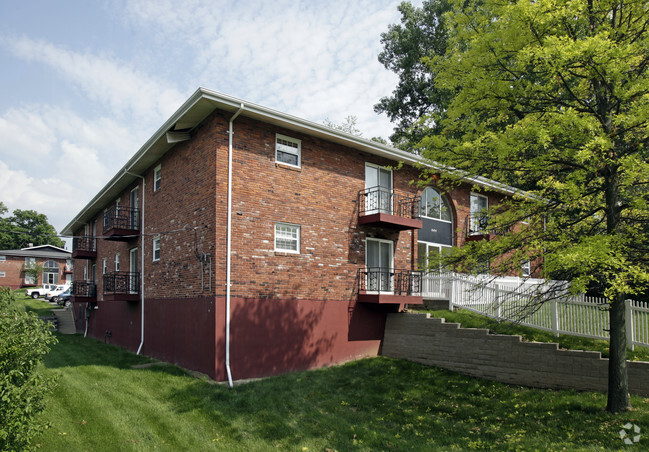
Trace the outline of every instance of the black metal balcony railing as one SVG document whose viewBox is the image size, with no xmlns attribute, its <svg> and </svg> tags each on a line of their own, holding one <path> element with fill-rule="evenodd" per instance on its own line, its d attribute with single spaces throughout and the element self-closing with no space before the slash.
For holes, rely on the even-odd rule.
<svg viewBox="0 0 649 452">
<path fill-rule="evenodd" d="M 397 193 L 393 190 L 378 186 L 369 188 L 359 191 L 358 195 L 359 215 L 361 216 L 382 213 L 413 219 L 419 218 L 419 205 L 420 197 L 413 195 L 406 195 Z"/>
<path fill-rule="evenodd" d="M 73 238 L 73 251 L 77 251 L 96 252 L 96 238 L 92 236 L 85 236 Z"/>
<path fill-rule="evenodd" d="M 492 224 L 490 226 L 490 219 L 488 214 L 475 214 L 466 218 L 466 237 L 486 236 L 491 234 L 496 235 L 504 235 L 512 231 L 512 225 L 502 225 L 496 226 Z"/>
<path fill-rule="evenodd" d="M 96 298 L 96 283 L 89 281 L 74 281 L 72 285 L 72 295 L 78 297 L 83 297 Z"/>
<path fill-rule="evenodd" d="M 413 296 L 417 296 L 421 294 L 423 272 L 419 271 L 405 270 L 386 268 L 370 268 L 358 270 L 359 291 L 367 293 L 385 293 L 397 295 Z"/>
<path fill-rule="evenodd" d="M 112 206 L 105 211 L 103 218 L 103 226 L 104 232 L 112 229 L 133 230 L 139 230 L 139 209 L 135 208 Z"/>
<path fill-rule="evenodd" d="M 103 276 L 103 290 L 104 294 L 138 294 L 140 289 L 139 280 L 139 272 L 115 272 L 113 273 L 108 273 Z"/>
</svg>

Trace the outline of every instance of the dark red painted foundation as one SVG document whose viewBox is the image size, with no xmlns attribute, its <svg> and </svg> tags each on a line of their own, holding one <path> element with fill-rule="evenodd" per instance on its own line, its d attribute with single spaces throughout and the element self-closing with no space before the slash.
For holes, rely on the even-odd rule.
<svg viewBox="0 0 649 452">
<path fill-rule="evenodd" d="M 231 305 L 230 369 L 234 380 L 275 375 L 288 372 L 322 367 L 377 355 L 382 341 L 386 317 L 385 310 L 357 302 L 305 300 L 232 298 Z M 190 299 L 146 299 L 145 304 L 145 340 L 141 353 L 165 361 L 204 373 L 219 381 L 227 380 L 225 361 L 225 333 L 226 303 L 224 297 L 203 297 Z M 96 310 L 91 310 L 88 325 L 89 336 L 136 351 L 140 344 L 140 303 L 121 301 L 99 301 Z M 75 316 L 79 333 L 85 330 L 85 303 L 75 303 Z"/>
</svg>

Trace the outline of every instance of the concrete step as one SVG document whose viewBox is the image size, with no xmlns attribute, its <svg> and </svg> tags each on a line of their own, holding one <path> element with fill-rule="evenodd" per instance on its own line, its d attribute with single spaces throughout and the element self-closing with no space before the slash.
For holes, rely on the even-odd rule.
<svg viewBox="0 0 649 452">
<path fill-rule="evenodd" d="M 56 309 L 51 311 L 56 317 L 58 321 L 58 331 L 62 334 L 76 334 L 76 327 L 72 310 L 68 308 L 62 309 Z"/>
</svg>

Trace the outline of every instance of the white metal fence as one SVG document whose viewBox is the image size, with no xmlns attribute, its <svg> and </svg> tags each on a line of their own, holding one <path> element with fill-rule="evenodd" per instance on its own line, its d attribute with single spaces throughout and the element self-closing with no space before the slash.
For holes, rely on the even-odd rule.
<svg viewBox="0 0 649 452">
<path fill-rule="evenodd" d="M 448 301 L 450 309 L 459 307 L 485 315 L 498 320 L 514 321 L 524 325 L 552 332 L 556 335 L 563 334 L 609 340 L 609 315 L 607 301 L 603 298 L 581 296 L 571 296 L 567 293 L 568 283 L 561 281 L 551 281 L 510 277 L 475 276 L 453 273 L 428 273 L 423 277 L 422 286 L 423 299 Z M 627 344 L 632 350 L 637 345 L 649 346 L 649 304 L 642 302 L 627 300 L 625 304 L 626 310 Z"/>
</svg>

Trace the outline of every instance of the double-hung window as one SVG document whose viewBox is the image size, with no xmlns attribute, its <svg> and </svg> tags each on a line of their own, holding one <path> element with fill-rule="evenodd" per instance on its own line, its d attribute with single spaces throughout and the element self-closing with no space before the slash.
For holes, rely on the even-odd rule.
<svg viewBox="0 0 649 452">
<path fill-rule="evenodd" d="M 153 240 L 153 261 L 159 261 L 160 259 L 160 237 L 155 237 Z"/>
<path fill-rule="evenodd" d="M 32 257 L 26 257 L 25 260 L 25 268 L 28 269 L 32 269 L 35 267 L 36 263 L 36 258 Z M 34 274 L 30 273 L 26 273 L 25 276 L 25 284 L 37 284 L 37 278 Z"/>
<path fill-rule="evenodd" d="M 155 167 L 153 179 L 154 179 L 153 185 L 153 189 L 154 191 L 158 191 L 161 187 L 161 164 L 160 164 Z"/>
<path fill-rule="evenodd" d="M 276 162 L 300 168 L 301 164 L 301 140 L 296 139 L 279 134 L 276 134 Z"/>
<path fill-rule="evenodd" d="M 116 253 L 115 258 L 115 272 L 119 272 L 120 270 L 120 253 Z"/>
<path fill-rule="evenodd" d="M 283 223 L 275 223 L 275 251 L 278 251 L 292 253 L 300 253 L 300 226 L 298 225 Z"/>
</svg>

